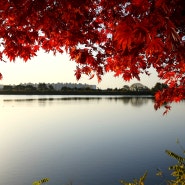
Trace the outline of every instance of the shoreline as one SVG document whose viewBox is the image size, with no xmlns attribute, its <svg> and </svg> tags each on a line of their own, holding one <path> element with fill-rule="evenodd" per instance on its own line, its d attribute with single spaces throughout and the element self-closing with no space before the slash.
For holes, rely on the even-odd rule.
<svg viewBox="0 0 185 185">
<path fill-rule="evenodd" d="M 154 95 L 153 94 L 148 92 L 149 93 L 143 92 L 128 92 L 130 93 L 126 92 L 56 92 L 58 91 L 54 92 L 17 92 L 19 91 L 15 92 L 10 92 L 0 91 L 0 95 L 85 95 L 89 96 L 91 95 L 108 96 L 120 96 L 118 95 L 123 96 L 149 96 L 154 97 Z"/>
</svg>

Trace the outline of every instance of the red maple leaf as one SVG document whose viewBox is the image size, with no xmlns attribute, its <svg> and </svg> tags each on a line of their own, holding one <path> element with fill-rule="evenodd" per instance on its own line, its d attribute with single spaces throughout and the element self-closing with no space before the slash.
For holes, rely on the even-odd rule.
<svg viewBox="0 0 185 185">
<path fill-rule="evenodd" d="M 1 81 L 3 77 L 1 73 L 0 74 L 0 79 Z"/>
<path fill-rule="evenodd" d="M 178 101 L 185 98 L 185 91 L 184 87 L 185 81 L 184 77 L 185 67 L 184 63 L 185 59 L 185 44 L 184 40 L 185 32 L 185 15 L 184 0 L 175 0 L 171 1 L 165 0 L 140 0 L 124 1 L 106 0 L 93 1 L 89 0 L 69 1 L 60 1 L 46 0 L 48 1 L 39 0 L 35 1 L 31 0 L 1 0 L 0 5 L 1 9 L 0 14 L 0 38 L 1 54 L 0 59 L 3 60 L 2 56 L 7 57 L 10 61 L 14 61 L 19 57 L 26 61 L 34 57 L 39 49 L 43 49 L 47 52 L 62 53 L 64 49 L 70 56 L 73 61 L 77 63 L 77 68 L 75 72 L 76 78 L 80 80 L 81 74 L 91 75 L 92 71 L 96 75 L 99 81 L 104 73 L 110 71 L 114 72 L 115 76 L 120 75 L 127 81 L 133 78 L 139 79 L 140 72 L 146 73 L 149 67 L 152 66 L 156 69 L 158 75 L 166 81 L 170 87 L 156 96 L 156 108 L 167 102 Z"/>
</svg>

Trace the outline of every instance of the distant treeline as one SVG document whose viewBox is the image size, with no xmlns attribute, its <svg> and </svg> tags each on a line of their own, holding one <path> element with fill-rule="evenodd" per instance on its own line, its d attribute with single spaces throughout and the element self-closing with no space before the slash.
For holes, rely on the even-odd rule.
<svg viewBox="0 0 185 185">
<path fill-rule="evenodd" d="M 113 89 L 109 88 L 104 90 L 100 89 L 93 89 L 89 87 L 83 88 L 77 88 L 63 87 L 59 90 L 53 89 L 55 88 L 51 85 L 48 86 L 48 85 L 44 83 L 40 83 L 36 88 L 35 86 L 28 84 L 30 85 L 4 85 L 2 89 L 0 89 L 0 94 L 19 94 L 38 95 L 154 95 L 157 91 L 167 87 L 165 84 L 160 83 L 156 83 L 156 84 L 153 88 L 149 89 L 150 88 L 144 89 L 136 89 L 132 90 L 122 87 L 124 88 L 117 88 Z"/>
</svg>

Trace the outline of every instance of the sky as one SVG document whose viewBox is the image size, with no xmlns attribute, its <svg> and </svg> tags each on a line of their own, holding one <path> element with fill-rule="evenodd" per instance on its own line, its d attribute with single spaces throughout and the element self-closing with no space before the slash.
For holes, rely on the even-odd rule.
<svg viewBox="0 0 185 185">
<path fill-rule="evenodd" d="M 0 84 L 7 85 L 17 85 L 21 83 L 59 83 L 57 82 L 64 83 L 79 83 L 92 85 L 96 85 L 99 89 L 116 88 L 121 88 L 125 85 L 131 85 L 138 82 L 151 88 L 158 82 L 161 82 L 157 76 L 157 74 L 154 69 L 150 70 L 151 75 L 149 76 L 145 75 L 141 76 L 141 81 L 135 80 L 131 80 L 130 82 L 126 82 L 120 77 L 114 77 L 113 73 L 109 73 L 104 75 L 101 82 L 99 84 L 96 77 L 90 80 L 88 76 L 82 75 L 81 79 L 77 81 L 74 72 L 76 68 L 76 63 L 70 60 L 69 56 L 66 54 L 58 54 L 55 56 L 51 53 L 46 53 L 43 51 L 39 51 L 37 56 L 26 62 L 20 59 L 16 59 L 14 62 L 10 62 L 6 58 L 7 63 L 0 61 L 0 71 L 4 77 L 0 82 Z"/>
</svg>

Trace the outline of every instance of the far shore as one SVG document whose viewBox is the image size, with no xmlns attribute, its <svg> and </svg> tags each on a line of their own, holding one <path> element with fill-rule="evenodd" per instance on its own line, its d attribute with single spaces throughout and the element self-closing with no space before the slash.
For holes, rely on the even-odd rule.
<svg viewBox="0 0 185 185">
<path fill-rule="evenodd" d="M 118 92 L 102 91 L 92 91 L 86 92 L 70 91 L 63 92 L 59 91 L 35 91 L 31 92 L 19 91 L 0 91 L 0 95 L 88 95 L 103 95 L 101 96 L 107 95 L 116 96 L 120 95 L 131 96 L 149 96 L 153 97 L 152 93 L 148 92 L 122 92 L 116 91 Z"/>
</svg>

